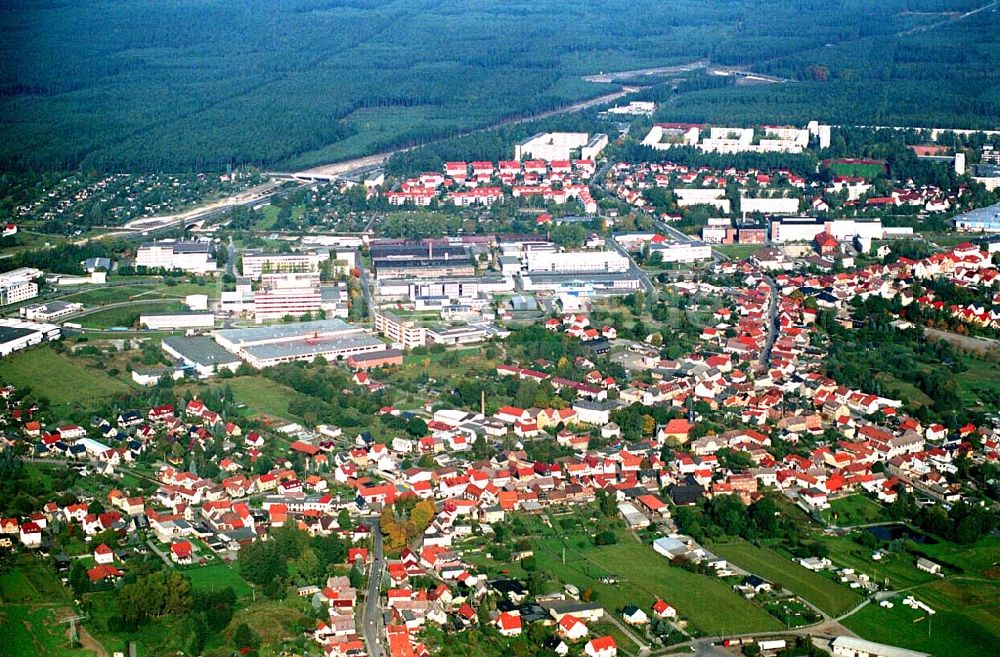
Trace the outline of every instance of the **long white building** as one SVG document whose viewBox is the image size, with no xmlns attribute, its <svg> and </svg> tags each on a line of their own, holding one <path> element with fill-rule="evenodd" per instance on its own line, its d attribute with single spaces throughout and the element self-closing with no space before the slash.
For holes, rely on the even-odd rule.
<svg viewBox="0 0 1000 657">
<path fill-rule="evenodd" d="M 550 272 L 559 273 L 582 272 L 624 272 L 629 271 L 631 264 L 629 259 L 615 251 L 570 251 L 528 250 L 525 255 L 526 268 L 528 272 Z"/>
</svg>

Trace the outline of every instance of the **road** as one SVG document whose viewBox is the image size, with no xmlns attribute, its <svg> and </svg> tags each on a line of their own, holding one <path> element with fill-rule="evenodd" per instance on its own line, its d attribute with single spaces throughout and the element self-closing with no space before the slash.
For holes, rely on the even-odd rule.
<svg viewBox="0 0 1000 657">
<path fill-rule="evenodd" d="M 767 340 L 763 349 L 761 363 L 765 369 L 770 369 L 773 346 L 777 336 L 777 319 L 779 302 L 776 281 L 771 277 L 765 274 L 765 279 L 768 283 L 770 288 L 768 318 L 768 331 Z"/>
<path fill-rule="evenodd" d="M 630 271 L 639 278 L 640 283 L 647 295 L 649 304 L 655 305 L 657 298 L 657 292 L 647 273 L 639 267 L 632 255 L 614 239 L 609 239 L 607 242 L 622 255 L 630 260 Z"/>
<path fill-rule="evenodd" d="M 381 582 L 384 570 L 383 541 L 379 525 L 379 520 L 376 516 L 369 519 L 371 525 L 374 544 L 372 567 L 370 571 L 365 603 L 361 615 L 361 623 L 369 657 L 383 657 L 384 651 L 384 621 L 380 596 Z"/>
</svg>

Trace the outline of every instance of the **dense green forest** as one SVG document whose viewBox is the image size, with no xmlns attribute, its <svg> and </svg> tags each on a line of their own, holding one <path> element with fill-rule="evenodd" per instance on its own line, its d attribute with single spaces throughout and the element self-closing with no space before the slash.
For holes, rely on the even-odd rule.
<svg viewBox="0 0 1000 657">
<path fill-rule="evenodd" d="M 582 81 L 583 74 L 703 60 L 757 70 L 799 81 L 783 85 L 703 87 L 680 95 L 663 115 L 750 121 L 813 117 L 833 121 L 943 122 L 958 125 L 995 124 L 1000 114 L 1000 85 L 996 74 L 998 15 L 994 9 L 955 23 L 949 13 L 985 5 L 985 0 L 885 0 L 876 4 L 849 0 L 680 0 L 668 3 L 651 0 L 514 0 L 502 3 L 474 0 L 439 3 L 426 0 L 147 0 L 11 0 L 0 5 L 0 165 L 3 169 L 204 170 L 244 163 L 276 168 L 299 167 L 454 134 L 605 93 L 617 86 Z"/>
</svg>

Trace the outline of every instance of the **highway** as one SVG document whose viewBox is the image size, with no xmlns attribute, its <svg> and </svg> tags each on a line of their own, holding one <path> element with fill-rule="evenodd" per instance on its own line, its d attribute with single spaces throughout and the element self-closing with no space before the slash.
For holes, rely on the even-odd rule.
<svg viewBox="0 0 1000 657">
<path fill-rule="evenodd" d="M 378 515 L 368 519 L 371 525 L 374 544 L 373 556 L 365 602 L 361 615 L 361 623 L 369 657 L 383 657 L 384 651 L 384 621 L 380 595 L 382 578 L 384 569 L 383 541 L 380 529 Z"/>
</svg>

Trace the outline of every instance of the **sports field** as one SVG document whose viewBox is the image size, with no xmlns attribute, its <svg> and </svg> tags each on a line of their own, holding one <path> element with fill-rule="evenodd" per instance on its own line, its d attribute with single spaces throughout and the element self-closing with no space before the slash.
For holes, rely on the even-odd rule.
<svg viewBox="0 0 1000 657">
<path fill-rule="evenodd" d="M 713 545 L 711 549 L 737 566 L 786 588 L 830 614 L 835 616 L 848 610 L 861 602 L 861 595 L 819 574 L 808 570 L 771 550 L 741 542 L 735 543 Z"/>
</svg>

